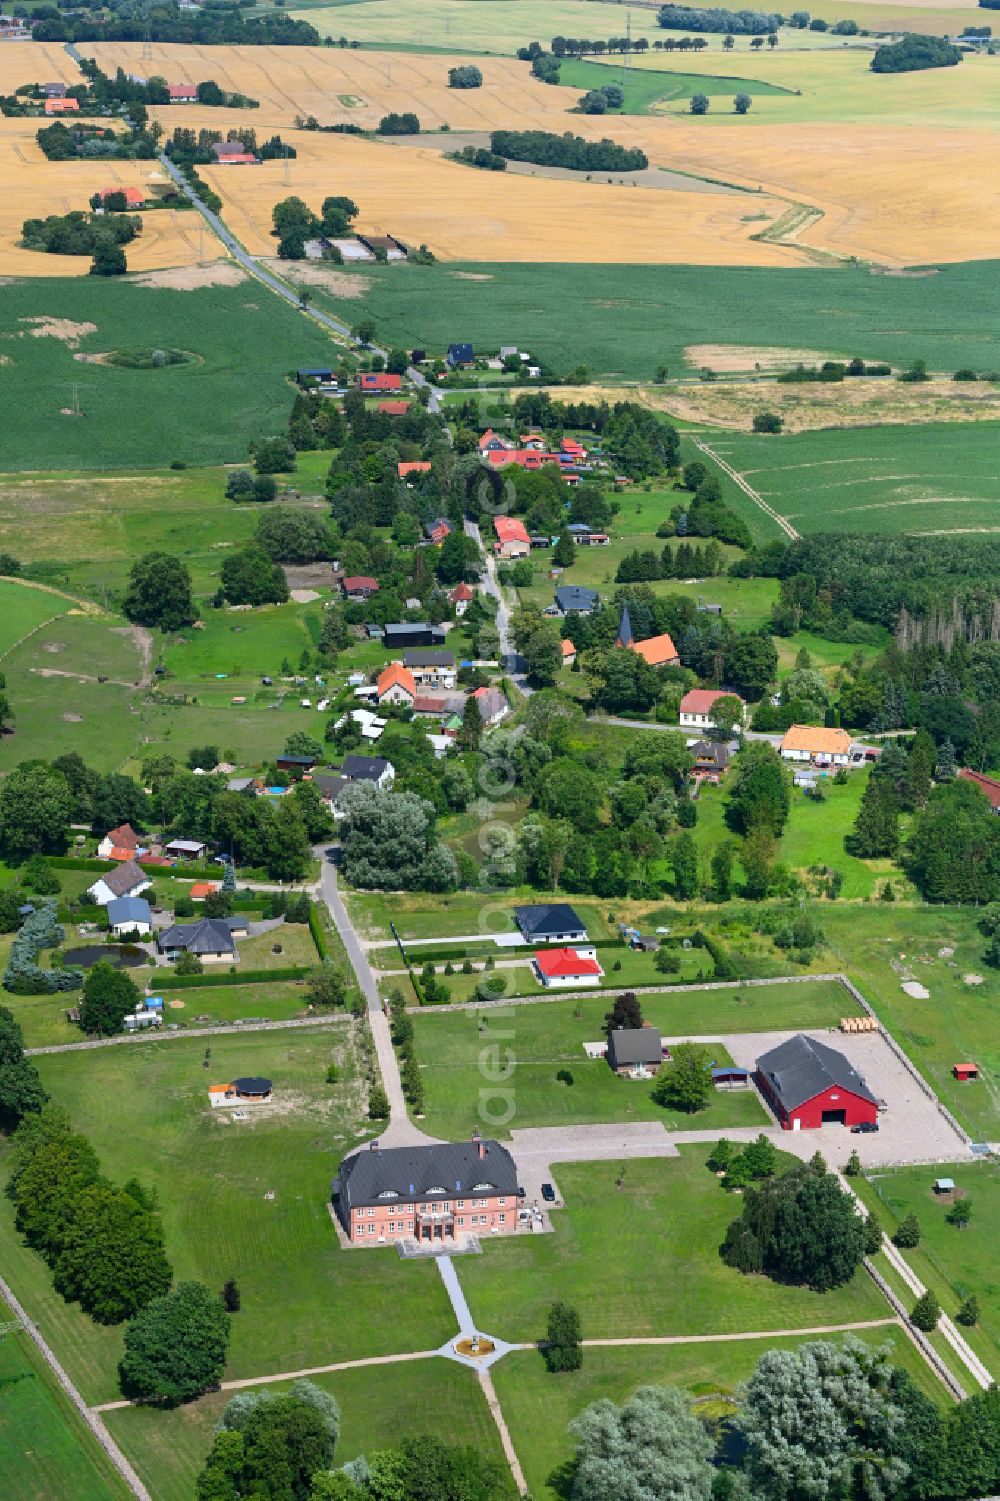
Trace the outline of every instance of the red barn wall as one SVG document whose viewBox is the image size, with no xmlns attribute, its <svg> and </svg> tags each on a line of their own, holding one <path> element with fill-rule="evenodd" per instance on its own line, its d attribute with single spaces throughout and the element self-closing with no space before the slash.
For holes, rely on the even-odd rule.
<svg viewBox="0 0 1000 1501">
<path fill-rule="evenodd" d="M 784 1129 L 793 1130 L 795 1118 L 799 1120 L 799 1129 L 819 1129 L 823 1124 L 823 1111 L 845 1110 L 845 1123 L 847 1127 L 866 1122 L 875 1122 L 877 1118 L 877 1105 L 843 1088 L 833 1086 L 786 1114 L 783 1108 L 764 1079 L 758 1074 L 757 1081 L 760 1088 Z"/>
</svg>

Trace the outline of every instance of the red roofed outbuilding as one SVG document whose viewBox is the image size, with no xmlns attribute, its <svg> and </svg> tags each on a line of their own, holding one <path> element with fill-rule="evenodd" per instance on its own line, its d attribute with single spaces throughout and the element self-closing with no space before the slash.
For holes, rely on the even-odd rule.
<svg viewBox="0 0 1000 1501">
<path fill-rule="evenodd" d="M 353 602 L 363 602 L 379 591 L 379 583 L 376 577 L 370 576 L 346 576 L 340 581 L 346 598 Z"/>
</svg>

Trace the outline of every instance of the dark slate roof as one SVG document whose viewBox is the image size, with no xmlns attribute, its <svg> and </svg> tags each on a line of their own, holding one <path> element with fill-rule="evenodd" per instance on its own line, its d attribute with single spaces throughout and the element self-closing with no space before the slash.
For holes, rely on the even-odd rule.
<svg viewBox="0 0 1000 1501">
<path fill-rule="evenodd" d="M 348 779 L 343 776 L 319 774 L 312 777 L 313 785 L 317 787 L 323 797 L 335 802 L 339 794 L 349 784 Z"/>
<path fill-rule="evenodd" d="M 450 650 L 434 649 L 408 649 L 404 651 L 403 663 L 406 668 L 439 666 L 445 668 L 454 667 L 455 661 L 454 653 Z"/>
<path fill-rule="evenodd" d="M 383 758 L 358 755 L 348 755 L 344 761 L 342 769 L 342 776 L 349 781 L 358 780 L 377 782 L 389 765 L 388 761 Z"/>
<path fill-rule="evenodd" d="M 631 624 L 628 607 L 626 604 L 622 611 L 617 640 L 623 647 L 629 646 L 634 640 L 634 635 Z"/>
<path fill-rule="evenodd" d="M 566 585 L 555 589 L 555 600 L 560 609 L 567 611 L 589 611 L 595 608 L 600 597 L 597 592 L 578 585 Z"/>
<path fill-rule="evenodd" d="M 728 748 L 725 744 L 717 741 L 698 741 L 690 748 L 696 760 L 709 761 L 717 767 L 722 769 L 727 767 L 730 759 Z"/>
<path fill-rule="evenodd" d="M 352 1207 L 391 1201 L 411 1203 L 426 1199 L 433 1189 L 441 1189 L 441 1198 L 472 1197 L 478 1190 L 517 1197 L 517 1169 L 509 1152 L 495 1140 L 485 1139 L 479 1144 L 476 1140 L 384 1149 L 364 1149 L 342 1162 L 339 1177 L 341 1213 L 346 1217 Z M 485 1152 L 483 1158 L 479 1156 L 480 1144 Z"/>
<path fill-rule="evenodd" d="M 469 343 L 452 343 L 449 347 L 448 354 L 448 358 L 453 361 L 464 362 L 471 362 L 474 358 L 473 346 Z"/>
<path fill-rule="evenodd" d="M 129 898 L 115 898 L 108 903 L 106 909 L 110 925 L 132 922 L 144 924 L 150 924 L 151 916 L 149 904 L 144 898 L 138 897 Z"/>
<path fill-rule="evenodd" d="M 264 1094 L 270 1092 L 272 1088 L 272 1080 L 264 1076 L 242 1076 L 232 1081 L 236 1090 L 243 1093 L 252 1094 Z"/>
<path fill-rule="evenodd" d="M 585 925 L 571 905 L 564 903 L 534 904 L 519 906 L 514 909 L 515 922 L 528 942 L 550 935 L 574 932 L 585 932 Z"/>
<path fill-rule="evenodd" d="M 235 954 L 236 950 L 230 927 L 230 920 L 206 918 L 194 923 L 173 925 L 159 936 L 158 945 L 160 949 L 183 949 L 195 955 L 227 953 Z"/>
<path fill-rule="evenodd" d="M 144 884 L 151 884 L 149 877 L 134 860 L 129 860 L 104 873 L 95 879 L 94 885 L 101 881 L 117 896 L 125 896 L 133 893 Z"/>
<path fill-rule="evenodd" d="M 832 1087 L 841 1088 L 871 1103 L 876 1103 L 876 1098 L 844 1055 L 824 1043 L 799 1033 L 757 1059 L 757 1068 L 766 1078 L 786 1110 L 793 1110 Z"/>
<path fill-rule="evenodd" d="M 609 1032 L 608 1045 L 608 1057 L 613 1067 L 641 1063 L 660 1063 L 662 1059 L 662 1045 L 660 1031 L 652 1026 L 638 1028 L 616 1029 Z"/>
</svg>

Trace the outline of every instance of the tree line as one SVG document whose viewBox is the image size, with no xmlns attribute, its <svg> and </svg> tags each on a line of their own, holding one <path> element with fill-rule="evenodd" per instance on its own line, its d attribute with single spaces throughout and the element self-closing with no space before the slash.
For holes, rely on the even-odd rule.
<svg viewBox="0 0 1000 1501">
<path fill-rule="evenodd" d="M 246 46 L 318 46 L 322 40 L 316 28 L 307 22 L 279 14 L 245 19 L 236 7 L 205 7 L 194 12 L 155 7 L 147 17 L 128 15 L 128 0 L 112 0 L 109 17 L 97 17 L 80 12 L 66 15 L 49 6 L 35 8 L 34 15 L 42 17 L 32 31 L 34 40 L 59 42 L 142 41 L 148 37 L 153 42 L 213 45 L 232 44 Z"/>
<path fill-rule="evenodd" d="M 491 152 L 509 160 L 522 161 L 579 171 L 639 171 L 648 167 L 648 158 L 640 148 L 627 148 L 609 140 L 593 142 L 567 132 L 561 135 L 539 130 L 496 130 L 491 133 Z"/>
<path fill-rule="evenodd" d="M 757 35 L 777 32 L 784 18 L 778 13 L 762 13 L 750 10 L 733 11 L 720 8 L 696 8 L 666 3 L 658 10 L 658 24 L 665 29 L 738 35 Z"/>
</svg>

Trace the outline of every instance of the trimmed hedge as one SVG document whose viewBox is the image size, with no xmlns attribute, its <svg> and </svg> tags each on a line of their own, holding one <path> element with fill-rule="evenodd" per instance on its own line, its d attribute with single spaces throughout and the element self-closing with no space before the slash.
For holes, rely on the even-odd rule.
<svg viewBox="0 0 1000 1501">
<path fill-rule="evenodd" d="M 308 926 L 320 960 L 325 962 L 329 957 L 329 951 L 319 912 L 315 903 L 310 901 Z"/>
<path fill-rule="evenodd" d="M 149 982 L 147 988 L 151 990 L 171 990 L 245 984 L 304 980 L 312 972 L 310 967 L 298 965 L 268 970 L 245 970 L 241 972 L 207 973 L 192 975 L 181 975 L 171 974 L 165 978 Z"/>
</svg>

